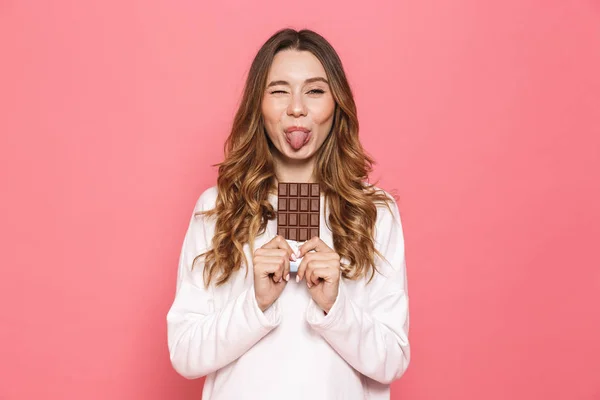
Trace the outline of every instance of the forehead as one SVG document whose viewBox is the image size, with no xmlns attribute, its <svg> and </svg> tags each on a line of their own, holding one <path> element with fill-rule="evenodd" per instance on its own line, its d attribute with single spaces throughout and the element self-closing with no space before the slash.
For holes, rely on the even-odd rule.
<svg viewBox="0 0 600 400">
<path fill-rule="evenodd" d="M 303 81 L 306 79 L 314 77 L 322 77 L 326 78 L 326 73 L 320 61 L 310 51 L 284 50 L 276 54 L 270 67 L 268 76 L 268 80 L 286 80 L 291 83 L 294 81 Z"/>
</svg>

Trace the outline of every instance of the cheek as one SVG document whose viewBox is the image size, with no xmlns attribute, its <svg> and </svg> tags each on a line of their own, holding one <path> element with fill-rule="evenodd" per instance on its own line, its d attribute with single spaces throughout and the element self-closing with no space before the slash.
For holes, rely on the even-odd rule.
<svg viewBox="0 0 600 400">
<path fill-rule="evenodd" d="M 276 101 L 271 100 L 267 100 L 262 102 L 262 114 L 266 124 L 271 125 L 278 124 L 281 118 L 282 112 L 282 106 Z"/>
<path fill-rule="evenodd" d="M 261 108 L 264 126 L 267 135 L 277 148 L 281 150 L 279 143 L 281 139 L 279 133 L 281 118 L 281 113 L 279 109 L 275 103 L 271 101 L 264 101 Z"/>
<path fill-rule="evenodd" d="M 323 124 L 330 122 L 329 120 L 333 117 L 334 112 L 335 108 L 335 103 L 332 101 L 328 102 L 324 102 L 320 104 L 315 105 L 312 114 L 314 123 Z"/>
</svg>

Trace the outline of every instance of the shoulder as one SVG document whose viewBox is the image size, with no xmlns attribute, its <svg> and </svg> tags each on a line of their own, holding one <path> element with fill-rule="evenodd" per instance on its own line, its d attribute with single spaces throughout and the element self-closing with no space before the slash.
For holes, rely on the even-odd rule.
<svg viewBox="0 0 600 400">
<path fill-rule="evenodd" d="M 399 245 L 404 243 L 404 234 L 400 213 L 396 197 L 389 192 L 380 188 L 374 187 L 374 189 L 387 197 L 388 201 L 376 201 L 377 216 L 374 228 L 376 247 L 385 252 L 393 251 L 400 248 Z"/>
<path fill-rule="evenodd" d="M 373 189 L 379 194 L 384 195 L 387 200 L 385 202 L 381 200 L 376 201 L 377 215 L 377 220 L 378 224 L 384 222 L 391 223 L 395 221 L 399 222 L 400 218 L 400 214 L 398 204 L 396 198 L 392 193 L 385 190 L 377 186 L 373 186 Z"/>
<path fill-rule="evenodd" d="M 380 188 L 374 187 L 375 190 L 383 194 L 388 198 L 387 202 L 377 201 L 377 218 L 374 230 L 374 236 L 375 246 L 384 258 L 378 266 L 378 271 L 387 277 L 391 277 L 395 276 L 405 268 L 404 250 L 404 233 L 402 224 L 397 199 L 393 194 Z"/>
<path fill-rule="evenodd" d="M 195 212 L 202 211 L 206 211 L 214 208 L 215 207 L 218 194 L 218 189 L 216 185 L 215 185 L 206 189 L 201 193 L 196 202 L 194 209 Z"/>
</svg>

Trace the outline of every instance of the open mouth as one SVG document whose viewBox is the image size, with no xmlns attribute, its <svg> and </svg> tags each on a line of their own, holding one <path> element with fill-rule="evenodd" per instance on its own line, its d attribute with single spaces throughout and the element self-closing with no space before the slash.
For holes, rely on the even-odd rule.
<svg viewBox="0 0 600 400">
<path fill-rule="evenodd" d="M 304 130 L 286 130 L 285 134 L 287 141 L 293 149 L 297 151 L 307 144 L 311 137 L 311 132 L 303 129 Z"/>
</svg>

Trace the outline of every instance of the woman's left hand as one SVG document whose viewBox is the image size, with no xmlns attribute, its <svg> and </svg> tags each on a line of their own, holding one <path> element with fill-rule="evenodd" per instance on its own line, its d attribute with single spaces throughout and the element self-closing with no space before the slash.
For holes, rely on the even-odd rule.
<svg viewBox="0 0 600 400">
<path fill-rule="evenodd" d="M 315 236 L 303 244 L 299 249 L 300 255 L 303 258 L 298 268 L 297 279 L 298 282 L 305 277 L 309 292 L 317 305 L 327 313 L 328 313 L 335 302 L 337 297 L 341 273 L 340 264 L 340 256 L 332 249 L 325 244 L 319 237 Z M 311 250 L 315 250 L 315 252 L 308 252 Z"/>
</svg>

